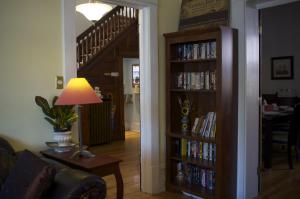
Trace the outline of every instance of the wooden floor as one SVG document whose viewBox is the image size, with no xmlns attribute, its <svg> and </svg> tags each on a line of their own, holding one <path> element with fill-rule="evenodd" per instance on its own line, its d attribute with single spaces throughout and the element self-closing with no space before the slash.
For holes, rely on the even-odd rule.
<svg viewBox="0 0 300 199">
<path fill-rule="evenodd" d="M 139 162 L 140 144 L 140 133 L 132 132 L 126 132 L 126 142 L 118 141 L 113 143 L 109 145 L 104 145 L 96 147 L 91 148 L 91 151 L 95 153 L 100 153 L 113 156 L 123 160 L 121 164 L 121 172 L 123 177 L 124 185 L 124 198 L 127 199 L 153 199 L 151 198 L 160 199 L 177 199 L 188 198 L 176 193 L 168 193 L 168 192 L 157 195 L 151 195 L 140 192 L 140 166 Z M 116 185 L 115 180 L 113 176 L 108 176 L 104 178 L 107 185 L 107 199 L 116 199 Z"/>
<path fill-rule="evenodd" d="M 95 153 L 100 153 L 113 156 L 122 159 L 121 168 L 124 184 L 124 199 L 151 199 L 153 198 L 158 199 L 181 199 L 189 197 L 184 197 L 180 194 L 176 193 L 168 193 L 168 192 L 157 195 L 150 195 L 140 192 L 140 167 L 139 163 L 140 143 L 140 133 L 132 132 L 126 132 L 126 142 L 121 141 L 115 142 L 109 145 L 104 145 L 92 148 L 91 150 Z M 267 171 L 263 174 L 262 181 L 262 191 L 256 199 L 300 199 L 300 164 L 295 162 L 295 167 L 292 171 L 288 169 L 286 157 L 278 161 L 277 163 L 275 158 L 272 170 Z M 116 186 L 114 176 L 108 176 L 104 178 L 107 184 L 107 199 L 116 199 Z"/>
<path fill-rule="evenodd" d="M 300 164 L 294 161 L 294 169 L 288 169 L 287 159 L 286 154 L 285 156 L 281 156 L 273 158 L 272 169 L 265 171 L 262 175 L 262 191 L 256 199 L 300 199 Z"/>
</svg>

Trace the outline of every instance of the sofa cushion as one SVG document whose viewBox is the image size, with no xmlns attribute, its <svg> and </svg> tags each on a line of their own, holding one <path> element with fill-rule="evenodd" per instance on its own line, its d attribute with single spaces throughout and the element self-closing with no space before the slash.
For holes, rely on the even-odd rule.
<svg viewBox="0 0 300 199">
<path fill-rule="evenodd" d="M 4 139 L 0 137 L 0 148 L 5 150 L 9 153 L 13 155 L 15 155 L 15 152 L 11 145 Z"/>
<path fill-rule="evenodd" d="M 10 169 L 14 166 L 16 159 L 16 157 L 6 150 L 0 147 L 0 190 L 1 188 L 1 187 L 9 173 Z"/>
<path fill-rule="evenodd" d="M 44 193 L 49 189 L 54 180 L 55 174 L 55 168 L 49 165 L 38 157 L 26 150 L 19 154 L 15 166 L 11 170 L 9 174 L 4 183 L 0 192 L 0 198 L 4 198 L 10 199 L 8 198 L 29 199 L 37 199 L 42 198 Z"/>
</svg>

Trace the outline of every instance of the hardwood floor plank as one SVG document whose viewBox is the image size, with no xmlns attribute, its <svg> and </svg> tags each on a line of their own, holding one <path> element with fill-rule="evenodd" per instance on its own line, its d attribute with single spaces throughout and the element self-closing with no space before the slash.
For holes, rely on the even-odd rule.
<svg viewBox="0 0 300 199">
<path fill-rule="evenodd" d="M 124 199 L 188 199 L 181 194 L 177 193 L 171 193 L 167 192 L 156 195 L 152 195 L 144 193 L 140 191 L 140 137 L 140 133 L 129 131 L 125 133 L 125 141 L 118 141 L 111 144 L 92 147 L 91 150 L 94 153 L 98 153 L 112 156 L 121 159 L 120 167 L 124 183 Z M 114 176 L 110 175 L 103 178 L 107 185 L 107 195 L 106 199 L 116 199 L 116 184 Z"/>
<path fill-rule="evenodd" d="M 294 162 L 294 169 L 290 170 L 287 163 L 286 157 L 279 157 L 279 161 L 281 159 L 284 161 L 275 162 L 275 164 L 273 164 L 273 168 L 269 170 L 264 172 L 262 176 L 262 191 L 256 199 L 300 199 L 300 167 L 299 163 Z"/>
</svg>

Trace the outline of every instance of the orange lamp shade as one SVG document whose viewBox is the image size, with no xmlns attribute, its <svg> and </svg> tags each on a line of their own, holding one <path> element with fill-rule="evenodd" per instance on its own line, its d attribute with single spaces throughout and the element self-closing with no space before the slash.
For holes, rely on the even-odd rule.
<svg viewBox="0 0 300 199">
<path fill-rule="evenodd" d="M 55 104 L 56 105 L 75 105 L 86 104 L 101 103 L 102 101 L 96 94 L 93 89 L 90 85 L 85 78 L 72 78 L 68 83 L 66 88 L 62 91 L 61 95 L 58 98 Z"/>
</svg>

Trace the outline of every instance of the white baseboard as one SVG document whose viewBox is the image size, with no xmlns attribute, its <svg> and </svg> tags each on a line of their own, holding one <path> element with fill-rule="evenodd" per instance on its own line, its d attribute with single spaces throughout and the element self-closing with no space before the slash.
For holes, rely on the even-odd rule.
<svg viewBox="0 0 300 199">
<path fill-rule="evenodd" d="M 165 184 L 166 182 L 166 168 L 164 163 L 161 163 L 160 166 L 160 192 L 165 192 L 166 190 Z"/>
<path fill-rule="evenodd" d="M 125 122 L 125 130 L 131 131 L 140 132 L 140 123 L 138 122 Z"/>
</svg>

